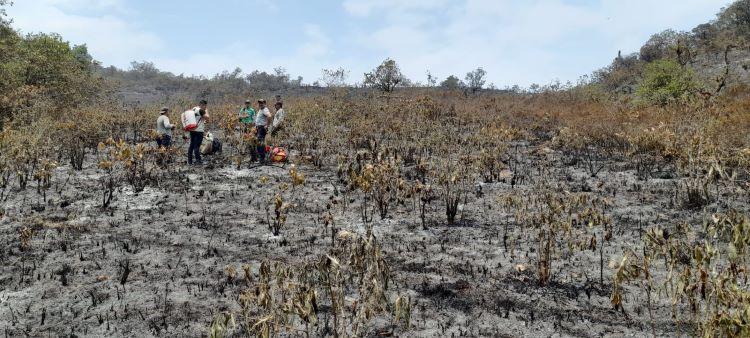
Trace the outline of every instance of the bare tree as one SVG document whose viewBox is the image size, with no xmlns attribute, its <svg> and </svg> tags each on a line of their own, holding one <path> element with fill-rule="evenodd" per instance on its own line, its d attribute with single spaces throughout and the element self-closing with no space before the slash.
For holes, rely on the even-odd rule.
<svg viewBox="0 0 750 338">
<path fill-rule="evenodd" d="M 342 87 L 346 85 L 346 79 L 349 75 L 349 71 L 341 67 L 335 69 L 322 69 L 322 76 L 320 80 L 323 83 L 328 87 Z"/>
<path fill-rule="evenodd" d="M 427 86 L 432 87 L 436 86 L 437 80 L 435 76 L 434 77 L 428 69 L 426 73 L 427 77 Z"/>
</svg>

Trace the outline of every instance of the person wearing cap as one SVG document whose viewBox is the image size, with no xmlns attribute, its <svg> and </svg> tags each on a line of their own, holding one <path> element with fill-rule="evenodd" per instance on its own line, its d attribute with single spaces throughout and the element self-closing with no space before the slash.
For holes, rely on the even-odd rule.
<svg viewBox="0 0 750 338">
<path fill-rule="evenodd" d="M 244 128 L 243 127 L 243 132 L 249 131 L 253 127 L 255 120 L 256 111 L 252 108 L 250 100 L 245 100 L 245 107 L 241 108 L 238 115 L 239 121 L 243 124 Z"/>
<path fill-rule="evenodd" d="M 279 101 L 275 103 L 275 112 L 273 116 L 273 120 L 271 128 L 271 135 L 274 136 L 281 130 L 283 129 L 283 121 L 285 116 L 285 112 L 283 108 L 283 102 Z"/>
<path fill-rule="evenodd" d="M 192 109 L 195 114 L 197 123 L 197 127 L 189 132 L 190 136 L 190 144 L 188 150 L 188 164 L 193 165 L 193 157 L 195 157 L 196 163 L 198 166 L 203 164 L 200 152 L 200 148 L 203 141 L 205 129 L 205 124 L 209 117 L 207 110 L 207 100 L 201 100 L 198 105 Z"/>
<path fill-rule="evenodd" d="M 255 118 L 256 136 L 258 144 L 257 149 L 257 153 L 259 157 L 259 161 L 262 163 L 265 162 L 265 157 L 266 153 L 265 148 L 265 138 L 267 133 L 267 129 L 271 122 L 272 116 L 271 112 L 266 106 L 266 99 L 259 99 L 258 102 L 259 108 Z"/>
<path fill-rule="evenodd" d="M 169 110 L 166 106 L 160 109 L 160 115 L 157 119 L 156 125 L 157 137 L 156 141 L 158 146 L 162 147 L 167 148 L 171 147 L 172 139 L 172 132 L 175 128 L 175 124 L 171 124 L 168 116 Z"/>
</svg>

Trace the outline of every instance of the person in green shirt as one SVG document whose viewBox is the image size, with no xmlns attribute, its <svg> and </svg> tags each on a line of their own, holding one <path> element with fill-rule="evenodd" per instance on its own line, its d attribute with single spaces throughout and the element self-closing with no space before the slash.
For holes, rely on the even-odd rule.
<svg viewBox="0 0 750 338">
<path fill-rule="evenodd" d="M 247 132 L 253 128 L 255 119 L 256 111 L 252 108 L 250 100 L 246 100 L 245 105 L 239 112 L 238 116 L 240 121 L 243 125 L 243 132 Z"/>
</svg>

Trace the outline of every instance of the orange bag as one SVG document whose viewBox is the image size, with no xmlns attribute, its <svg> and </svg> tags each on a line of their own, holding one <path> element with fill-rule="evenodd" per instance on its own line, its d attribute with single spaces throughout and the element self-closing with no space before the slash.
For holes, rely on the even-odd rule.
<svg viewBox="0 0 750 338">
<path fill-rule="evenodd" d="M 271 156 L 270 157 L 272 162 L 277 163 L 281 163 L 286 162 L 287 158 L 287 152 L 284 148 L 280 147 L 274 147 L 271 152 Z"/>
</svg>

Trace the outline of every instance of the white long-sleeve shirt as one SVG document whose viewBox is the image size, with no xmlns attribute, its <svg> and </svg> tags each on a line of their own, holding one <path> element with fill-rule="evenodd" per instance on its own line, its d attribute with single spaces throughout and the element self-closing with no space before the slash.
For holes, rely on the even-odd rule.
<svg viewBox="0 0 750 338">
<path fill-rule="evenodd" d="M 285 112 L 284 111 L 282 107 L 281 109 L 277 110 L 275 114 L 273 119 L 272 126 L 274 129 L 279 127 L 278 126 L 283 122 L 285 116 Z"/>
<path fill-rule="evenodd" d="M 206 121 L 205 120 L 208 114 L 207 110 L 203 116 L 200 113 L 201 108 L 197 106 L 193 108 L 193 113 L 194 111 L 197 123 L 197 127 L 192 131 L 199 132 L 205 132 L 205 125 Z"/>
</svg>

